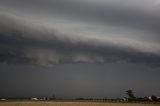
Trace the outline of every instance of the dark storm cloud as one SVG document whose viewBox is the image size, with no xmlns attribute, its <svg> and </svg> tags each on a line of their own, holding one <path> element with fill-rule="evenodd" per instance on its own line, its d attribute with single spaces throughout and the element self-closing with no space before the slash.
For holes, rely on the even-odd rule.
<svg viewBox="0 0 160 106">
<path fill-rule="evenodd" d="M 129 2 L 126 0 L 120 0 L 119 2 L 114 0 L 113 1 L 109 0 L 103 1 L 105 0 L 100 0 L 99 3 L 94 0 L 84 0 L 80 1 L 70 0 L 32 0 L 28 1 L 20 0 L 15 0 L 11 1 L 7 0 L 2 0 L 4 4 L 8 5 L 8 6 L 16 8 L 15 10 L 17 10 L 20 8 L 26 12 L 31 12 L 43 15 L 45 12 L 45 16 L 48 12 L 49 16 L 53 16 L 56 14 L 57 16 L 57 14 L 64 17 L 68 17 L 74 20 L 81 20 L 89 22 L 94 22 L 102 24 L 116 26 L 134 29 L 143 30 L 149 33 L 154 34 L 152 33 L 157 34 L 158 39 L 159 38 L 160 24 L 160 16 L 158 10 L 155 6 L 153 2 L 155 2 L 156 1 L 150 2 L 143 0 L 133 2 Z M 149 6 L 153 7 L 153 10 L 151 9 L 148 10 L 143 7 Z M 135 3 L 137 5 L 132 5 Z M 139 7 L 135 6 L 139 5 Z M 150 3 L 151 5 L 148 4 Z"/>
<path fill-rule="evenodd" d="M 5 63 L 20 64 L 20 63 L 24 64 L 28 64 L 49 65 L 63 63 L 97 63 L 120 62 L 124 62 L 137 63 L 144 64 L 152 66 L 159 66 L 160 64 L 160 58 L 159 49 L 154 52 L 148 50 L 150 49 L 144 49 L 143 51 L 143 47 L 139 48 L 137 44 L 133 43 L 136 48 L 135 49 L 132 45 L 126 44 L 129 46 L 127 46 L 122 43 L 116 44 L 111 41 L 92 38 L 89 39 L 85 37 L 81 37 L 66 35 L 59 34 L 59 33 L 50 29 L 39 27 L 41 26 L 35 26 L 31 23 L 23 22 L 21 19 L 20 21 L 12 17 L 6 16 L 2 16 L 1 14 L 0 19 L 0 62 Z"/>
<path fill-rule="evenodd" d="M 108 25 L 123 27 L 128 28 L 128 27 L 131 28 L 143 30 L 148 32 L 151 33 L 159 34 L 160 28 L 160 17 L 159 12 L 152 13 L 141 11 L 141 9 L 135 8 L 137 7 L 132 8 L 132 4 L 128 4 L 124 2 L 124 4 L 120 2 L 116 4 L 111 3 L 107 2 L 107 1 L 102 4 L 98 5 L 98 3 L 92 3 L 93 0 L 88 0 L 91 2 L 80 2 L 76 1 L 76 2 L 72 0 L 68 0 L 69 1 L 55 1 L 53 2 L 55 3 L 51 4 L 49 9 L 52 11 L 52 10 L 58 13 L 59 14 L 63 14 L 67 16 L 67 14 L 70 18 L 74 17 L 77 19 L 79 19 L 85 21 L 89 21 L 103 24 Z M 128 7 L 124 7 L 126 6 L 128 5 Z M 141 6 L 143 6 L 146 4 L 144 3 L 145 4 Z M 51 6 L 52 4 L 53 6 L 53 7 Z M 131 5 L 131 7 L 129 7 L 130 6 Z"/>
</svg>

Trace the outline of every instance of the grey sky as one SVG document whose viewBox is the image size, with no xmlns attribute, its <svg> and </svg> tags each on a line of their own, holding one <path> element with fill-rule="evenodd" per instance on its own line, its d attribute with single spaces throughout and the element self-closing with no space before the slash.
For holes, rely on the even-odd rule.
<svg viewBox="0 0 160 106">
<path fill-rule="evenodd" d="M 60 76 L 58 73 L 68 71 L 69 76 L 74 78 L 72 80 L 79 76 L 81 80 L 73 83 L 72 88 L 68 88 L 72 93 L 72 90 L 79 91 L 80 89 L 74 87 L 81 85 L 86 86 L 86 80 L 88 80 L 90 84 L 96 84 L 102 80 L 97 79 L 98 75 L 103 76 L 103 70 L 107 70 L 104 74 L 114 78 L 112 79 L 103 79 L 103 83 L 108 82 L 108 80 L 112 80 L 108 86 L 113 89 L 115 87 L 111 83 L 113 80 L 119 87 L 115 88 L 117 92 L 124 87 L 124 89 L 130 88 L 132 80 L 130 80 L 122 86 L 118 84 L 118 80 L 114 80 L 115 77 L 120 78 L 122 77 L 131 76 L 131 73 L 135 76 L 139 73 L 136 72 L 144 73 L 144 79 L 141 83 L 134 84 L 136 90 L 141 92 L 143 88 L 141 87 L 143 82 L 149 88 L 145 91 L 143 91 L 141 95 L 145 95 L 145 92 L 149 92 L 148 94 L 155 93 L 148 90 L 153 88 L 149 85 L 157 86 L 154 91 L 160 95 L 158 89 L 160 85 L 154 82 L 158 79 L 149 79 L 152 77 L 159 75 L 160 57 L 160 14 L 160 0 L 131 0 L 133 1 L 123 0 L 50 0 L 0 0 L 0 58 L 1 70 L 4 75 L 11 74 L 10 71 L 16 75 L 21 75 L 20 73 L 15 74 L 24 67 L 28 67 L 27 74 L 29 69 L 33 74 L 35 70 L 31 67 L 36 67 L 36 70 L 52 70 L 52 68 L 59 67 L 54 73 Z M 56 89 L 66 86 L 65 82 L 57 80 L 53 83 L 62 83 L 61 87 L 58 84 Z M 71 97 L 80 94 L 84 94 L 89 91 L 90 88 L 86 88 L 86 92 L 82 93 L 82 91 L 74 95 L 68 96 Z M 77 72 L 69 71 L 71 67 L 76 67 Z M 105 92 L 103 88 L 102 92 L 94 94 L 99 96 Z M 96 85 L 96 89 L 102 89 L 102 85 Z M 23 80 L 29 83 L 35 77 L 31 76 L 31 80 Z M 2 91 L 8 86 L 11 82 L 7 82 Z M 50 85 L 50 81 L 44 80 L 48 85 L 48 88 Z M 115 95 L 109 94 L 112 97 L 120 96 L 120 94 Z M 133 73 L 131 71 L 133 66 L 136 66 Z M 13 71 L 6 67 L 14 67 Z M 46 77 L 51 72 L 46 71 Z M 126 74 L 120 75 L 116 74 L 121 72 Z M 145 80 L 151 80 L 148 85 Z M 6 90 L 4 96 L 9 95 Z M 63 89 L 56 92 L 65 92 Z M 42 73 L 40 72 L 37 78 L 39 78 Z M 5 83 L 4 77 L 1 83 Z M 32 82 L 31 84 L 35 90 L 34 84 Z M 92 95 L 89 92 L 86 96 Z M 58 94 L 67 97 L 65 94 Z M 85 76 L 85 74 L 89 76 L 87 79 Z M 9 91 L 14 93 L 14 89 L 13 90 Z M 91 67 L 95 67 L 94 71 Z M 42 82 L 39 86 L 43 86 Z M 90 75 L 93 71 L 93 76 Z M 120 68 L 113 68 L 115 67 L 122 67 Z M 64 79 L 66 74 L 64 72 Z M 7 80 L 11 81 L 12 78 Z M 44 66 L 44 69 L 40 68 Z M 57 77 L 54 74 L 53 77 Z M 51 76 L 48 76 L 53 80 Z M 72 82 L 70 79 L 68 82 Z M 107 89 L 107 86 L 103 87 Z M 109 93 L 109 90 L 105 91 Z M 50 92 L 46 92 L 47 95 Z M 104 95 L 100 96 L 104 98 Z M 140 79 L 139 77 L 136 82 Z M 95 77 L 95 82 L 93 81 Z"/>
<path fill-rule="evenodd" d="M 160 93 L 159 78 L 160 71 L 157 69 L 150 69 L 146 69 L 146 67 L 142 65 L 123 64 L 119 63 L 120 64 L 73 64 L 75 65 L 69 64 L 57 65 L 50 67 L 46 68 L 27 65 L 12 65 L 2 64 L 1 66 L 0 83 L 3 83 L 3 85 L 0 92 L 2 97 L 8 97 L 6 96 L 13 97 L 33 97 L 37 96 L 39 97 L 48 96 L 52 96 L 53 93 L 58 97 L 72 98 L 85 97 L 91 98 L 92 97 L 96 98 L 97 97 L 102 98 L 106 97 L 109 98 L 126 97 L 125 92 L 126 89 L 132 89 L 135 91 L 135 95 L 139 97 L 153 94 L 157 95 Z M 17 69 L 18 66 L 18 71 Z"/>
</svg>

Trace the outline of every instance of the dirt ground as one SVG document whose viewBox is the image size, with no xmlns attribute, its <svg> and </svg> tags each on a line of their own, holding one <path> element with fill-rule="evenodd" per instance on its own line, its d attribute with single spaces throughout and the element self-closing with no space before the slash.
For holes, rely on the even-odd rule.
<svg viewBox="0 0 160 106">
<path fill-rule="evenodd" d="M 30 101 L 32 102 L 0 102 L 0 106 L 160 106 L 160 104 L 146 104 L 130 103 L 109 103 L 103 102 L 105 103 L 101 102 L 103 103 L 95 102 L 42 102 L 42 101 L 40 102 L 36 101 L 38 102 L 34 102 Z"/>
</svg>

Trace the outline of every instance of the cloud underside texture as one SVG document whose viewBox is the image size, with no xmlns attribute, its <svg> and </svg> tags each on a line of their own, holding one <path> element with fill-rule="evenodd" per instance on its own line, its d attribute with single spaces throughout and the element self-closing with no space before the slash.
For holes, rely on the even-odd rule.
<svg viewBox="0 0 160 106">
<path fill-rule="evenodd" d="M 160 57 L 159 53 L 155 53 L 150 51 L 145 50 L 139 50 L 142 48 L 138 48 L 138 44 L 134 43 L 132 43 L 136 45 L 124 45 L 121 43 L 114 43 L 110 40 L 99 39 L 95 38 L 88 38 L 84 36 L 74 36 L 62 34 L 50 29 L 39 27 L 41 26 L 33 26 L 30 24 L 20 21 L 17 20 L 13 18 L 4 16 L 1 16 L 0 27 L 0 62 L 2 63 L 15 64 L 26 64 L 45 65 L 43 66 L 58 64 L 62 64 L 85 63 L 113 63 L 120 62 L 140 64 L 145 64 L 149 66 L 160 66 Z"/>
</svg>

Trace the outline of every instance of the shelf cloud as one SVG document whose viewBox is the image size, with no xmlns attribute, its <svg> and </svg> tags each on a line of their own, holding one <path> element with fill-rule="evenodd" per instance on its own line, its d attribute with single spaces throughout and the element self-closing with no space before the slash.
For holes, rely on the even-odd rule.
<svg viewBox="0 0 160 106">
<path fill-rule="evenodd" d="M 160 29 L 159 0 L 136 0 L 132 1 L 122 0 L 99 0 L 98 2 L 95 0 L 83 0 L 79 1 L 71 0 L 31 0 L 27 1 L 23 0 L 1 0 L 0 7 L 0 53 L 0 62 L 11 63 L 18 63 L 43 65 L 47 65 L 67 63 L 97 63 L 120 62 L 137 63 L 146 64 L 150 66 L 158 66 L 160 63 L 160 44 L 159 42 L 160 38 L 159 34 Z"/>
<path fill-rule="evenodd" d="M 101 63 L 122 62 L 126 62 L 138 64 L 145 64 L 151 66 L 160 66 L 160 48 L 158 44 L 155 44 L 146 42 L 142 42 L 130 39 L 123 39 L 92 36 L 91 37 L 75 35 L 63 34 L 53 29 L 36 25 L 20 20 L 19 20 L 14 17 L 4 15 L 0 15 L 0 29 L 1 27 L 0 34 L 0 62 L 4 63 L 19 64 L 29 64 L 42 65 L 46 66 L 55 64 L 86 63 Z"/>
</svg>

